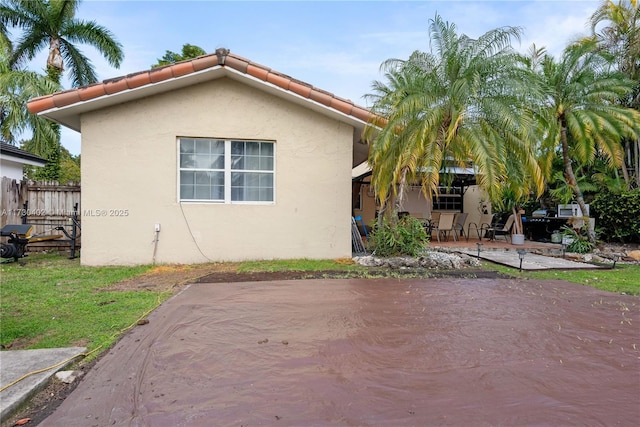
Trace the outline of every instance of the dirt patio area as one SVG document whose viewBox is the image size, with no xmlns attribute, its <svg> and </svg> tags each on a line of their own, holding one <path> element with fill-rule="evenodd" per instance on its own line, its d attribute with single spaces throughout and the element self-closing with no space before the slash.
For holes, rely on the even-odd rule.
<svg viewBox="0 0 640 427">
<path fill-rule="evenodd" d="M 490 278 L 388 279 L 323 279 L 228 283 L 198 283 L 187 286 L 150 315 L 148 324 L 136 327 L 101 358 L 55 412 L 43 421 L 42 426 L 95 425 L 149 426 L 274 425 L 290 426 L 367 425 L 636 425 L 640 416 L 640 297 L 613 294 L 565 282 Z"/>
</svg>

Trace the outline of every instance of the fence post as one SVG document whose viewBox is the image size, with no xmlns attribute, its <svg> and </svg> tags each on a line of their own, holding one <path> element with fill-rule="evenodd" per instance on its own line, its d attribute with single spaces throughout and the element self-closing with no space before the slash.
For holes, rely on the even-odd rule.
<svg viewBox="0 0 640 427">
<path fill-rule="evenodd" d="M 23 209 L 21 213 L 21 223 L 23 224 L 27 224 L 27 219 L 28 205 L 28 201 L 29 200 L 25 201 L 23 205 Z"/>
<path fill-rule="evenodd" d="M 71 217 L 72 223 L 71 244 L 70 259 L 76 258 L 76 243 L 78 223 L 78 203 L 75 203 L 73 212 Z"/>
</svg>

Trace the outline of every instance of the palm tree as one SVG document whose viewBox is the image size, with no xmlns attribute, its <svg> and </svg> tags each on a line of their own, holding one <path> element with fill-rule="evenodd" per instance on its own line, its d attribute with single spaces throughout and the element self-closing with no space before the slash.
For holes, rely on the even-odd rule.
<svg viewBox="0 0 640 427">
<path fill-rule="evenodd" d="M 616 71 L 611 71 L 607 58 L 595 50 L 595 42 L 582 42 L 565 48 L 559 61 L 548 55 L 538 62 L 531 83 L 532 93 L 536 93 L 540 99 L 532 103 L 539 120 L 543 146 L 550 153 L 560 152 L 563 160 L 565 179 L 582 211 L 587 212 L 583 195 L 574 172 L 573 161 L 577 161 L 581 164 L 591 164 L 597 156 L 606 160 L 610 166 L 621 167 L 623 163 L 621 140 L 625 138 L 637 138 L 640 133 L 640 112 L 618 105 L 618 100 L 633 90 L 636 83 Z M 590 223 L 589 239 L 595 245 L 595 234 Z"/>
<path fill-rule="evenodd" d="M 640 10 L 637 0 L 618 0 L 617 4 L 610 0 L 605 0 L 589 19 L 592 35 L 596 37 L 599 46 L 614 54 L 619 71 L 636 81 L 640 81 Z M 635 104 L 640 106 L 640 95 L 636 92 Z M 608 25 L 601 28 L 597 28 L 600 23 L 608 23 Z"/>
<path fill-rule="evenodd" d="M 623 105 L 640 110 L 640 10 L 637 0 L 620 0 L 616 3 L 610 0 L 605 0 L 590 18 L 592 36 L 596 38 L 600 48 L 606 50 L 614 56 L 619 71 L 636 82 L 636 88 L 620 101 Z M 624 140 L 625 149 L 624 151 L 628 166 L 635 171 L 635 186 L 640 188 L 640 139 L 631 140 Z M 626 181 L 630 183 L 627 167 L 623 167 L 622 171 Z M 601 23 L 608 23 L 605 27 L 597 28 Z"/>
<path fill-rule="evenodd" d="M 377 196 L 383 202 L 381 206 L 383 213 L 390 195 L 387 191 L 399 183 L 399 192 L 395 201 L 395 212 L 401 211 L 407 180 L 415 180 L 417 168 L 417 160 L 421 155 L 413 144 L 408 132 L 398 133 L 394 127 L 388 125 L 383 127 L 373 141 L 370 153 L 369 162 L 375 166 L 371 184 L 377 189 Z M 386 76 L 388 81 L 386 85 L 379 82 L 374 82 L 374 88 L 378 94 L 375 109 L 379 115 L 390 117 L 395 109 L 408 94 L 410 90 L 414 90 L 420 85 L 415 80 L 416 75 L 405 68 L 388 70 Z M 409 129 L 412 124 L 401 120 L 411 120 L 397 118 L 396 127 L 401 123 L 402 129 Z M 371 126 L 368 131 L 373 131 L 377 127 Z M 411 171 L 411 177 L 407 176 Z M 429 173 L 425 171 L 425 175 Z"/>
<path fill-rule="evenodd" d="M 12 53 L 8 38 L 0 38 L 0 135 L 4 141 L 14 145 L 18 143 L 17 138 L 23 131 L 28 130 L 32 131 L 32 144 L 38 152 L 46 152 L 48 141 L 55 141 L 57 137 L 53 131 L 48 120 L 29 113 L 26 106 L 29 99 L 51 93 L 58 89 L 58 85 L 46 77 L 30 71 L 12 68 L 9 63 Z"/>
<path fill-rule="evenodd" d="M 119 67 L 123 57 L 122 47 L 114 38 L 110 31 L 94 22 L 76 19 L 75 15 L 79 4 L 79 0 L 3 0 L 0 4 L 0 32 L 6 36 L 9 27 L 17 27 L 23 32 L 15 47 L 10 62 L 11 67 L 32 60 L 39 51 L 47 47 L 49 51 L 46 66 L 47 77 L 59 86 L 66 62 L 70 73 L 72 85 L 77 87 L 96 82 L 97 76 L 91 61 L 76 47 L 78 43 L 91 45 L 97 49 L 112 66 Z M 45 179 L 58 180 L 61 154 L 60 145 L 60 129 L 58 124 L 51 123 L 52 132 L 57 136 L 50 139 L 46 145 L 36 144 L 44 151 L 36 152 L 49 160 L 48 166 L 37 172 Z"/>
<path fill-rule="evenodd" d="M 371 143 L 369 162 L 372 167 L 372 183 L 384 209 L 390 194 L 396 192 L 396 210 L 402 204 L 403 188 L 410 180 L 420 179 L 424 196 L 430 200 L 437 193 L 442 169 L 452 165 L 467 166 L 471 164 L 476 169 L 478 182 L 495 201 L 502 194 L 503 184 L 508 178 L 508 165 L 519 165 L 519 169 L 539 195 L 544 189 L 544 178 L 531 144 L 534 125 L 531 116 L 524 114 L 525 86 L 514 53 L 511 47 L 511 40 L 520 36 L 520 28 L 506 27 L 492 30 L 475 39 L 457 34 L 455 25 L 445 22 L 437 15 L 430 23 L 431 52 L 415 51 L 408 60 L 390 59 L 382 64 L 387 82 L 373 82 L 373 93 L 366 97 L 373 102 L 372 111 L 379 117 L 388 119 L 383 125 L 371 122 L 365 131 L 365 136 Z"/>
<path fill-rule="evenodd" d="M 14 50 L 13 64 L 33 59 L 37 53 L 48 46 L 49 50 L 47 61 L 47 75 L 54 81 L 59 82 L 66 62 L 70 71 L 72 85 L 76 87 L 94 83 L 97 79 L 94 68 L 89 59 L 78 49 L 77 44 L 87 44 L 96 48 L 112 66 L 119 67 L 123 57 L 122 47 L 114 38 L 111 32 L 94 21 L 76 20 L 75 15 L 80 2 L 76 0 L 4 0 L 0 5 L 0 25 L 20 28 L 23 33 Z"/>
</svg>

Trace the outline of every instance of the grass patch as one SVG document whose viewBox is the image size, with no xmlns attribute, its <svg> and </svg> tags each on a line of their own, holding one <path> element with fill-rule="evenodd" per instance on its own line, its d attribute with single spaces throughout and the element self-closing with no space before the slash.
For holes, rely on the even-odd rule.
<svg viewBox="0 0 640 427">
<path fill-rule="evenodd" d="M 512 268 L 497 265 L 489 263 L 483 263 L 484 268 L 491 268 L 508 275 L 530 279 L 547 280 L 563 280 L 584 285 L 611 292 L 622 293 L 633 295 L 640 295 L 640 266 L 636 265 L 622 264 L 617 264 L 614 269 L 587 270 L 557 270 L 535 271 L 527 271 L 519 272 Z"/>
<path fill-rule="evenodd" d="M 110 292 L 108 287 L 120 281 L 148 271 L 150 266 L 122 267 L 82 267 L 78 259 L 70 260 L 54 254 L 44 255 L 32 255 L 23 263 L 5 263 L 0 266 L 1 281 L 0 294 L 0 342 L 4 348 L 22 349 L 82 346 L 92 350 L 102 345 L 108 347 L 115 339 L 121 330 L 132 324 L 142 315 L 156 306 L 167 296 L 147 291 L 123 292 Z"/>
</svg>

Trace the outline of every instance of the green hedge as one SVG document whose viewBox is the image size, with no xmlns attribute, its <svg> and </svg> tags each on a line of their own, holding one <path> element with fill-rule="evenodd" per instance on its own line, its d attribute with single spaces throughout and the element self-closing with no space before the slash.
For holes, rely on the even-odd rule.
<svg viewBox="0 0 640 427">
<path fill-rule="evenodd" d="M 640 188 L 635 190 L 618 193 L 614 193 L 607 191 L 600 192 L 590 204 L 590 210 L 596 219 L 596 227 L 600 239 L 607 242 L 621 242 L 625 243 L 640 242 Z"/>
</svg>

